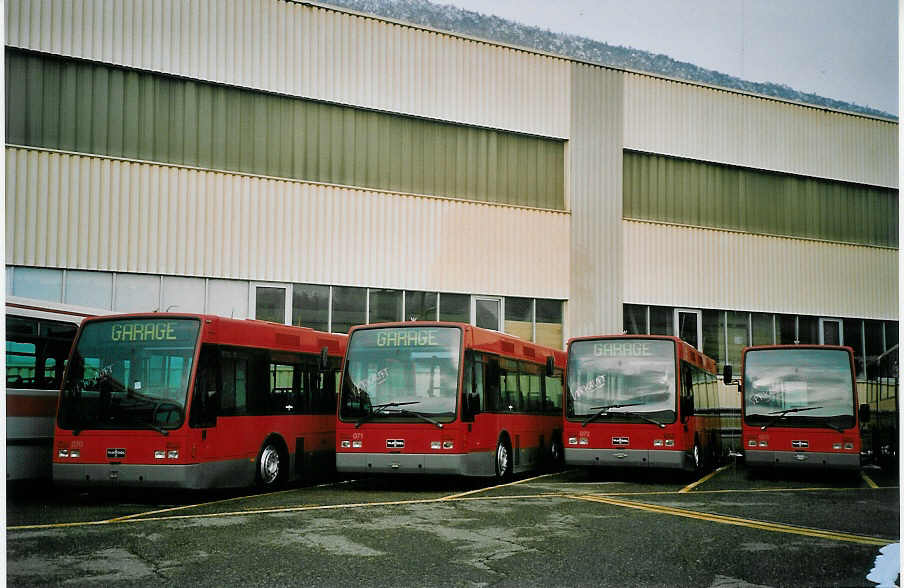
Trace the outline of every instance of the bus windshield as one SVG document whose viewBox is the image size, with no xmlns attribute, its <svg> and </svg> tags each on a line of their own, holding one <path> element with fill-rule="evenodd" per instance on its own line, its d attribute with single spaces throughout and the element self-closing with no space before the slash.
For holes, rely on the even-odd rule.
<svg viewBox="0 0 904 588">
<path fill-rule="evenodd" d="M 360 330 L 353 333 L 349 341 L 340 402 L 340 417 L 344 419 L 371 418 L 375 419 L 400 418 L 406 420 L 412 417 L 427 416 L 443 422 L 450 422 L 455 417 L 460 363 L 461 329 L 453 327 L 435 327 L 411 326 Z"/>
<path fill-rule="evenodd" d="M 59 418 L 59 427 L 78 431 L 86 429 L 154 429 L 162 432 L 179 427 L 183 422 L 192 364 L 200 327 L 199 319 L 179 318 L 136 318 L 132 319 L 106 320 L 86 323 L 77 341 L 63 387 Z"/>
<path fill-rule="evenodd" d="M 617 339 L 574 341 L 568 352 L 567 386 L 567 416 L 572 419 L 582 419 L 602 411 L 600 422 L 612 421 L 637 420 L 638 415 L 661 422 L 673 422 L 676 416 L 675 343 L 669 340 Z"/>
<path fill-rule="evenodd" d="M 830 426 L 848 428 L 854 425 L 854 384 L 849 353 L 841 349 L 822 349 L 802 348 L 798 349 L 769 349 L 748 351 L 745 356 L 744 369 L 744 401 L 745 421 L 752 426 L 770 425 L 779 426 Z"/>
</svg>

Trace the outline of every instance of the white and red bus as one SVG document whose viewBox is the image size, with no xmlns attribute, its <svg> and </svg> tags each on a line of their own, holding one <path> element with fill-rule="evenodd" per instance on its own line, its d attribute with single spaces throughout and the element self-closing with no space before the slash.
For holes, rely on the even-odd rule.
<svg viewBox="0 0 904 588">
<path fill-rule="evenodd" d="M 254 320 L 239 320 L 207 315 L 155 313 L 108 316 L 84 320 L 74 344 L 61 391 L 54 437 L 53 482 L 70 485 L 165 487 L 192 489 L 257 485 L 270 488 L 305 473 L 313 466 L 333 467 L 335 398 L 346 336 Z"/>
<path fill-rule="evenodd" d="M 10 296 L 6 301 L 5 333 L 6 339 L 6 479 L 10 481 L 51 479 L 51 454 L 57 401 L 66 361 L 79 325 L 85 317 L 102 314 L 106 311 Z"/>
<path fill-rule="evenodd" d="M 564 431 L 566 464 L 577 466 L 667 468 L 700 471 L 713 464 L 722 454 L 718 383 L 713 360 L 678 338 L 664 336 L 624 335 L 580 337 L 569 340 Z"/>
<path fill-rule="evenodd" d="M 462 323 L 432 322 L 405 322 L 354 327 L 350 332 L 341 389 L 336 430 L 336 462 L 339 472 L 441 474 L 508 478 L 513 474 L 561 460 L 562 374 L 565 362 L 565 352 L 524 341 L 512 336 Z"/>
<path fill-rule="evenodd" d="M 825 469 L 859 469 L 861 464 L 860 420 L 869 420 L 869 406 L 858 407 L 853 351 L 850 347 L 819 345 L 775 345 L 748 347 L 743 350 L 740 387 L 742 396 L 742 439 L 747 466 L 756 468 L 791 467 Z M 730 381 L 731 371 L 727 365 L 725 375 Z"/>
</svg>

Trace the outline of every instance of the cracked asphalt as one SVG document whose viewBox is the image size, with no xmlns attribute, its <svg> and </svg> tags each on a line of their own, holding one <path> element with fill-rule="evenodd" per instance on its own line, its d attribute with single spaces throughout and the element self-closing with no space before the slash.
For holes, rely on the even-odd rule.
<svg viewBox="0 0 904 588">
<path fill-rule="evenodd" d="M 512 485 L 494 486 L 485 480 L 411 477 L 324 480 L 267 494 L 236 492 L 197 493 L 85 492 L 44 487 L 8 488 L 6 534 L 8 585 L 239 586 L 243 585 L 390 586 L 875 586 L 867 577 L 882 546 L 898 542 L 900 526 L 898 476 L 871 469 L 866 477 L 798 476 L 756 478 L 735 464 L 690 488 L 691 479 L 664 473 L 567 471 L 517 479 Z"/>
</svg>

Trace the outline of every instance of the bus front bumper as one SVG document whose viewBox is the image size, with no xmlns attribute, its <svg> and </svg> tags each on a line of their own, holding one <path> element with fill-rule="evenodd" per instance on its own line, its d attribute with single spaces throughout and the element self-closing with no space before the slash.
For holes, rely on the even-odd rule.
<svg viewBox="0 0 904 588">
<path fill-rule="evenodd" d="M 597 466 L 604 467 L 655 468 L 693 470 L 693 458 L 689 452 L 674 450 L 653 450 L 570 448 L 566 447 L 564 452 L 566 464 L 580 467 Z"/>
<path fill-rule="evenodd" d="M 53 463 L 52 470 L 54 484 L 65 486 L 92 487 L 117 487 L 195 489 L 215 487 L 249 486 L 254 482 L 254 468 L 247 465 L 247 460 L 230 460 L 224 461 L 182 465 L 170 464 L 96 464 L 77 463 L 71 464 Z"/>
<path fill-rule="evenodd" d="M 747 450 L 744 454 L 745 464 L 749 467 L 759 468 L 772 467 L 810 469 L 840 469 L 855 470 L 861 468 L 861 457 L 859 453 L 838 453 L 779 451 Z"/>
<path fill-rule="evenodd" d="M 495 474 L 493 452 L 478 452 L 462 454 L 422 454 L 348 453 L 336 452 L 336 467 L 338 472 L 389 474 L 397 473 L 404 474 L 437 474 L 475 476 L 491 476 Z"/>
</svg>

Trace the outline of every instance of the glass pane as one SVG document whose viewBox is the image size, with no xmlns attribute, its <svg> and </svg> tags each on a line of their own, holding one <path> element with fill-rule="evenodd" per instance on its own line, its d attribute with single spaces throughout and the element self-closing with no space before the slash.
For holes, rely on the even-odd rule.
<svg viewBox="0 0 904 588">
<path fill-rule="evenodd" d="M 357 287 L 333 287 L 332 332 L 339 333 L 347 333 L 352 326 L 366 323 L 366 289 Z"/>
<path fill-rule="evenodd" d="M 507 297 L 505 300 L 505 332 L 516 336 L 528 341 L 532 340 L 532 310 L 533 300 L 528 298 L 523 298 Z"/>
<path fill-rule="evenodd" d="M 809 316 L 798 316 L 798 339 L 800 344 L 819 344 L 819 336 L 818 332 L 819 326 L 819 322 L 817 317 Z"/>
<path fill-rule="evenodd" d="M 822 320 L 822 336 L 823 344 L 830 345 L 841 345 L 841 322 L 834 320 Z"/>
<path fill-rule="evenodd" d="M 884 351 L 883 340 L 883 336 L 884 326 L 882 321 L 868 320 L 864 322 L 865 338 L 867 378 L 872 379 L 876 378 L 877 368 L 877 361 Z"/>
<path fill-rule="evenodd" d="M 885 328 L 886 338 L 885 336 L 886 352 L 899 343 L 899 338 L 898 323 L 895 321 L 885 321 Z"/>
<path fill-rule="evenodd" d="M 650 334 L 674 336 L 675 332 L 673 324 L 673 319 L 674 309 L 670 307 L 662 307 L 650 306 Z"/>
<path fill-rule="evenodd" d="M 696 312 L 686 312 L 678 311 L 679 329 L 678 337 L 687 342 L 696 348 L 699 348 L 698 331 L 698 316 Z"/>
<path fill-rule="evenodd" d="M 293 284 L 292 313 L 292 325 L 308 327 L 324 332 L 328 332 L 329 306 L 329 286 L 305 284 Z"/>
<path fill-rule="evenodd" d="M 405 319 L 410 321 L 437 320 L 437 293 L 433 292 L 405 291 Z"/>
<path fill-rule="evenodd" d="M 753 336 L 752 345 L 769 345 L 774 344 L 773 323 L 773 315 L 770 313 L 752 313 L 752 334 Z"/>
<path fill-rule="evenodd" d="M 748 345 L 748 312 L 727 311 L 727 361 L 734 366 L 740 366 L 741 350 Z"/>
<path fill-rule="evenodd" d="M 204 278 L 171 277 L 167 276 L 163 281 L 163 292 L 161 310 L 167 312 L 194 313 L 204 313 Z"/>
<path fill-rule="evenodd" d="M 623 304 L 623 330 L 628 334 L 647 334 L 646 317 L 646 305 Z"/>
<path fill-rule="evenodd" d="M 160 280 L 158 276 L 132 274 L 118 274 L 116 278 L 114 297 L 114 310 L 122 312 L 151 312 L 159 309 L 159 294 Z"/>
<path fill-rule="evenodd" d="M 475 302 L 475 323 L 478 327 L 495 330 L 499 330 L 500 326 L 500 302 L 497 300 L 477 299 Z"/>
<path fill-rule="evenodd" d="M 535 302 L 536 326 L 536 343 L 558 349 L 563 349 L 563 302 L 560 300 L 538 299 Z"/>
<path fill-rule="evenodd" d="M 110 309 L 112 305 L 113 282 L 111 273 L 102 272 L 74 271 L 67 271 L 65 287 L 64 303 L 94 308 Z"/>
<path fill-rule="evenodd" d="M 854 352 L 854 361 L 857 379 L 861 379 L 865 377 L 864 364 L 864 360 L 861 331 L 861 321 L 857 319 L 845 319 L 843 322 L 843 344 L 852 348 Z"/>
<path fill-rule="evenodd" d="M 778 317 L 779 337 L 778 344 L 794 344 L 797 342 L 796 329 L 796 316 L 792 315 L 782 315 Z"/>
<path fill-rule="evenodd" d="M 279 323 L 285 323 L 285 309 L 286 293 L 285 288 L 279 287 L 266 287 L 256 286 L 255 319 Z"/>
<path fill-rule="evenodd" d="M 371 289 L 369 293 L 369 304 L 370 308 L 369 319 L 369 323 L 394 322 L 402 320 L 402 291 L 390 290 Z"/>
<path fill-rule="evenodd" d="M 60 302 L 62 290 L 62 270 L 22 267 L 16 267 L 13 276 L 13 295 L 18 296 L 49 301 Z"/>
<path fill-rule="evenodd" d="M 724 318 L 724 311 L 714 310 L 702 310 L 703 347 L 702 352 L 713 359 L 721 370 L 725 355 Z"/>
<path fill-rule="evenodd" d="M 249 283 L 244 281 L 226 280 L 220 280 L 210 279 L 207 286 L 208 298 L 205 313 L 239 319 L 250 318 L 248 311 Z"/>
<path fill-rule="evenodd" d="M 454 322 L 470 323 L 470 296 L 463 294 L 450 294 L 442 293 L 439 298 L 440 312 L 440 320 Z"/>
</svg>

